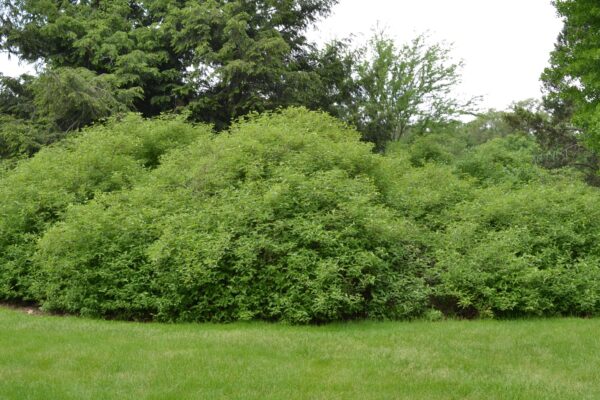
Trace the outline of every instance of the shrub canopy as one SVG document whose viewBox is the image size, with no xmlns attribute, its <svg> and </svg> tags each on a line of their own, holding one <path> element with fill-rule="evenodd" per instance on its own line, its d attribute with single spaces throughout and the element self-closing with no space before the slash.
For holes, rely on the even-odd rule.
<svg viewBox="0 0 600 400">
<path fill-rule="evenodd" d="M 172 117 L 149 121 L 134 116 L 86 130 L 80 135 L 45 149 L 0 175 L 0 295 L 3 300 L 27 300 L 41 303 L 46 309 L 107 318 L 172 321 L 228 321 L 256 319 L 297 323 L 316 323 L 354 319 L 398 319 L 443 313 L 461 316 L 596 315 L 600 312 L 600 219 L 598 190 L 584 186 L 570 171 L 548 172 L 532 164 L 538 147 L 526 136 L 499 135 L 481 143 L 469 141 L 459 129 L 410 139 L 390 147 L 385 155 L 374 153 L 372 145 L 360 141 L 360 134 L 329 116 L 299 108 L 249 117 L 236 123 L 226 132 L 216 135 L 206 126 L 194 126 Z"/>
<path fill-rule="evenodd" d="M 41 240 L 38 261 L 43 269 L 45 283 L 41 291 L 47 308 L 95 315 L 134 318 L 158 318 L 162 320 L 227 321 L 245 319 L 283 320 L 293 322 L 320 322 L 353 318 L 398 318 L 420 314 L 426 305 L 427 289 L 417 270 L 421 268 L 420 248 L 411 236 L 410 223 L 386 204 L 373 173 L 383 159 L 371 152 L 371 146 L 360 142 L 358 134 L 325 115 L 292 108 L 279 114 L 251 118 L 232 127 L 229 133 L 200 140 L 182 150 L 172 152 L 146 182 L 132 190 L 102 196 L 88 204 L 72 208 L 65 221 L 49 230 Z"/>
<path fill-rule="evenodd" d="M 147 170 L 156 166 L 162 156 L 167 150 L 189 143 L 197 137 L 211 132 L 209 127 L 194 127 L 176 118 L 145 120 L 136 115 L 131 115 L 119 121 L 115 120 L 86 130 L 77 136 L 43 149 L 32 158 L 19 162 L 14 169 L 5 173 L 0 183 L 0 300 L 33 300 L 30 289 L 32 279 L 31 260 L 39 236 L 54 223 L 61 220 L 69 207 L 78 204 L 85 203 L 100 193 L 109 192 L 131 187 L 145 176 Z"/>
</svg>

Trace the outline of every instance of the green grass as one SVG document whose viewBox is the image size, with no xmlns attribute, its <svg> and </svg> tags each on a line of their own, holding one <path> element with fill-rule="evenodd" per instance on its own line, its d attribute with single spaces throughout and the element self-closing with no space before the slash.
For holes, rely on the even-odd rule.
<svg viewBox="0 0 600 400">
<path fill-rule="evenodd" d="M 600 320 L 563 319 L 498 322 L 494 321 L 464 321 L 337 324 L 319 327 L 296 327 L 258 323 L 223 325 L 167 325 L 112 322 L 62 317 L 34 316 L 0 308 L 0 399 L 353 399 L 600 399 Z"/>
</svg>

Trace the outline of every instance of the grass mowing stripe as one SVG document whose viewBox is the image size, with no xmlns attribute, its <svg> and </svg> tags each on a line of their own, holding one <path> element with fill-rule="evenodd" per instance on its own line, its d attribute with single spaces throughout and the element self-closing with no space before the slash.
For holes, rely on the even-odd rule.
<svg viewBox="0 0 600 400">
<path fill-rule="evenodd" d="M 510 321 L 374 322 L 336 324 L 318 327 L 300 327 L 259 323 L 220 325 L 170 325 L 127 323 L 62 317 L 32 316 L 11 310 L 0 309 L 0 399 L 360 399 L 600 399 L 600 320 L 566 319 Z"/>
</svg>

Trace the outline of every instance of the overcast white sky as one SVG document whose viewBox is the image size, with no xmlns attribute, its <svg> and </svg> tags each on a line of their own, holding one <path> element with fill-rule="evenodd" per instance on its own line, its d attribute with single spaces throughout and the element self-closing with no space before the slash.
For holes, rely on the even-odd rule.
<svg viewBox="0 0 600 400">
<path fill-rule="evenodd" d="M 512 102 L 541 96 L 539 77 L 547 63 L 562 24 L 549 0 L 340 0 L 330 17 L 320 23 L 318 32 L 311 33 L 311 38 L 320 42 L 353 35 L 364 42 L 371 34 L 373 28 L 378 25 L 383 28 L 400 43 L 407 42 L 420 33 L 428 32 L 433 41 L 443 41 L 453 44 L 455 58 L 464 60 L 463 81 L 459 91 L 469 97 L 484 95 L 483 108 L 505 109 Z"/>
<path fill-rule="evenodd" d="M 444 41 L 453 44 L 455 58 L 464 60 L 463 81 L 460 92 L 468 96 L 484 95 L 483 107 L 502 109 L 508 106 L 511 102 L 533 97 L 540 97 L 539 77 L 547 63 L 549 55 L 562 24 L 549 0 L 340 0 L 330 17 L 320 22 L 318 31 L 310 33 L 310 37 L 319 42 L 355 35 L 358 41 L 365 41 L 375 26 L 379 25 L 400 42 L 408 41 L 420 33 L 428 32 L 433 41 Z M 10 62 L 4 54 L 0 54 L 0 72 L 13 76 L 26 71 L 28 66 L 19 65 L 14 57 Z"/>
</svg>

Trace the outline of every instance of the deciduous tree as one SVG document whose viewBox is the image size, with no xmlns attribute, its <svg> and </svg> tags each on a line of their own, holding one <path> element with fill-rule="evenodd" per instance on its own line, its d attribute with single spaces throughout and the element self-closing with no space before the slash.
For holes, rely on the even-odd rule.
<svg viewBox="0 0 600 400">
<path fill-rule="evenodd" d="M 476 98 L 463 101 L 456 98 L 453 92 L 460 80 L 459 71 L 462 63 L 452 62 L 450 49 L 440 44 L 429 45 L 422 34 L 409 43 L 399 46 L 391 39 L 384 34 L 378 33 L 372 39 L 364 50 L 356 72 L 360 87 L 355 114 L 351 118 L 367 139 L 382 147 L 385 142 L 398 140 L 410 132 L 423 133 L 436 124 L 444 123 L 463 114 L 472 112 Z"/>
</svg>

